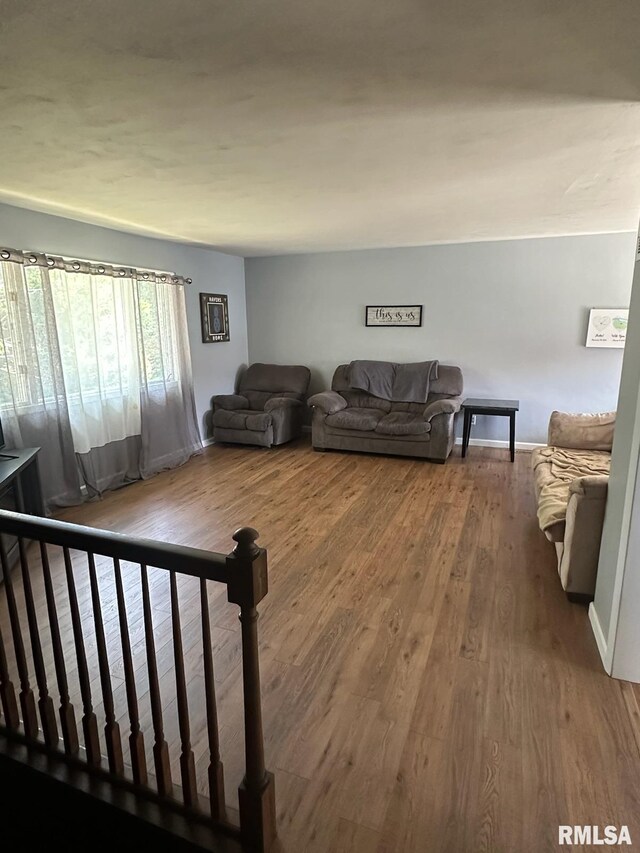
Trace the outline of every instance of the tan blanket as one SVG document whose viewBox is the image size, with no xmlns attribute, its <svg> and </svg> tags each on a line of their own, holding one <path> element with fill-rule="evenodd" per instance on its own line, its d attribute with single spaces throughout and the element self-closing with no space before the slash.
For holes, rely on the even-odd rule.
<svg viewBox="0 0 640 853">
<path fill-rule="evenodd" d="M 570 484 L 577 478 L 590 475 L 608 475 L 610 471 L 611 453 L 604 451 L 570 449 L 550 446 L 534 450 L 532 461 L 538 498 L 538 518 L 541 529 L 545 531 L 554 525 L 565 520 L 568 500 Z"/>
</svg>

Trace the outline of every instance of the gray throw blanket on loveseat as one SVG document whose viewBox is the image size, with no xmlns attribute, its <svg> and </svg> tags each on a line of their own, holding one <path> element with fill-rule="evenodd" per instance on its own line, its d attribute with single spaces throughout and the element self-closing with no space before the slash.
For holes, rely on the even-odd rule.
<svg viewBox="0 0 640 853">
<path fill-rule="evenodd" d="M 383 361 L 357 360 L 351 362 L 349 368 L 349 383 L 352 388 L 363 390 L 376 397 L 395 402 L 405 402 L 426 403 L 429 392 L 430 380 L 438 378 L 438 361 L 434 360 L 416 363 L 395 363 Z"/>
</svg>

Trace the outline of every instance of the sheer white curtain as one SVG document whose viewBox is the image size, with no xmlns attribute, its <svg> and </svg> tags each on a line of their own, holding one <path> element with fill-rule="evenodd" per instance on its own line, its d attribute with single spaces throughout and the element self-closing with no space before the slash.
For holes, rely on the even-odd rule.
<svg viewBox="0 0 640 853">
<path fill-rule="evenodd" d="M 49 275 L 61 353 L 62 368 L 66 387 L 68 406 L 75 451 L 80 454 L 141 433 L 140 400 L 140 381 L 137 348 L 135 290 L 131 279 L 52 269 Z"/>
<path fill-rule="evenodd" d="M 15 446 L 41 445 L 40 457 L 45 491 L 50 505 L 78 502 L 81 482 L 92 495 L 182 463 L 201 448 L 195 413 L 184 296 L 184 281 L 176 276 L 6 250 L 0 251 L 0 327 L 3 351 L 0 361 L 0 412 L 8 441 Z"/>
<path fill-rule="evenodd" d="M 203 446 L 198 431 L 194 398 L 184 290 L 171 283 L 161 281 L 149 282 L 139 278 L 135 287 L 138 325 L 138 349 L 140 356 L 140 370 L 142 418 L 142 447 L 140 463 L 141 476 L 146 479 L 164 468 L 180 465 Z"/>
</svg>

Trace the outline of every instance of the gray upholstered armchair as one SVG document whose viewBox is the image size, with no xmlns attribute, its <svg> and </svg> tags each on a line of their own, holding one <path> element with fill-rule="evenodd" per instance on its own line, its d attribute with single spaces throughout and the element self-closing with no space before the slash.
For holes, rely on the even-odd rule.
<svg viewBox="0 0 640 853">
<path fill-rule="evenodd" d="M 219 395 L 213 397 L 213 437 L 215 441 L 256 445 L 269 447 L 287 442 L 301 434 L 305 410 L 304 403 L 310 380 L 310 370 L 304 366 L 255 363 L 246 370 L 239 380 L 237 394 Z"/>
</svg>

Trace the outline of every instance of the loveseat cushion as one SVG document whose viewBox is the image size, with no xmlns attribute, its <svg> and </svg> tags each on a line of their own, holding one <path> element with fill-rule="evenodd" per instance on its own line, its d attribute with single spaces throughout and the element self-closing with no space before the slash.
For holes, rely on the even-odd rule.
<svg viewBox="0 0 640 853">
<path fill-rule="evenodd" d="M 391 412 L 398 412 L 422 415 L 425 408 L 425 403 L 401 402 L 395 401 L 391 403 Z"/>
<path fill-rule="evenodd" d="M 270 413 L 241 410 L 232 411 L 228 410 L 219 410 L 214 413 L 213 420 L 214 427 L 239 430 L 244 429 L 256 431 L 265 431 L 272 423 L 272 417 Z"/>
<path fill-rule="evenodd" d="M 354 389 L 348 388 L 340 392 L 341 396 L 346 400 L 349 407 L 355 407 L 380 410 L 388 413 L 392 408 L 392 403 L 388 400 L 377 397 L 359 389 Z"/>
<path fill-rule="evenodd" d="M 331 427 L 345 429 L 351 429 L 363 431 L 373 431 L 384 414 L 381 410 L 359 407 L 349 407 L 327 416 L 326 420 L 326 424 Z"/>
<path fill-rule="evenodd" d="M 429 432 L 431 428 L 431 424 L 425 420 L 422 415 L 406 412 L 398 412 L 394 411 L 382 417 L 375 428 L 376 432 L 388 435 L 414 435 L 425 434 Z"/>
</svg>

